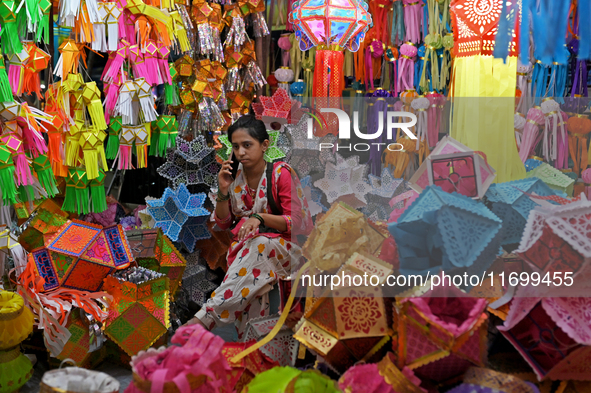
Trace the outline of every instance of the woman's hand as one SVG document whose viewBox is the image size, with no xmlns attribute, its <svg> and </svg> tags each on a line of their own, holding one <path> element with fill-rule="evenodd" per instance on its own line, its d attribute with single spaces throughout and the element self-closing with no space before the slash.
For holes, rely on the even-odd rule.
<svg viewBox="0 0 591 393">
<path fill-rule="evenodd" d="M 232 169 L 231 164 L 234 162 L 230 159 L 223 162 L 219 173 L 218 174 L 218 185 L 219 189 L 222 194 L 228 194 L 228 190 L 234 179 L 232 179 Z"/>
<path fill-rule="evenodd" d="M 252 217 L 248 219 L 247 219 L 241 227 L 238 233 L 238 240 L 240 241 L 244 240 L 247 236 L 256 231 L 256 229 L 260 226 L 260 222 L 257 218 Z"/>
</svg>

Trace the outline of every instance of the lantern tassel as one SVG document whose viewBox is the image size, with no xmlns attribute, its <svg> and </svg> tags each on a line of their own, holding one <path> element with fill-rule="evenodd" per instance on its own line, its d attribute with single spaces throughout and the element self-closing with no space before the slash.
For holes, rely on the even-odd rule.
<svg viewBox="0 0 591 393">
<path fill-rule="evenodd" d="M 0 161 L 0 187 L 4 206 L 12 205 L 17 203 L 16 198 L 17 190 L 15 184 L 15 169 L 14 164 L 12 159 L 9 155 L 6 162 Z"/>
</svg>

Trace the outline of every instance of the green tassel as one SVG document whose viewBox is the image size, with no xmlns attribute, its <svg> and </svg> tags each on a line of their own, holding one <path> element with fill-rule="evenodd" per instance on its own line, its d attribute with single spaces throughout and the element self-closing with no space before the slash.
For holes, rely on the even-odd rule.
<svg viewBox="0 0 591 393">
<path fill-rule="evenodd" d="M 0 64 L 0 100 L 3 102 L 11 102 L 14 100 L 5 66 L 4 58 L 1 52 L 0 54 L 1 59 Z"/>
<path fill-rule="evenodd" d="M 68 176 L 66 179 L 66 193 L 62 207 L 62 211 L 75 212 L 79 214 L 86 214 L 90 212 L 89 207 L 89 197 L 88 182 L 86 173 L 83 169 L 69 168 L 68 171 Z"/>
<path fill-rule="evenodd" d="M 46 155 L 41 155 L 32 161 L 33 168 L 37 174 L 39 181 L 47 193 L 50 198 L 56 196 L 59 192 L 53 171 L 51 167 L 51 163 L 49 159 Z"/>
<path fill-rule="evenodd" d="M 0 162 L 0 188 L 2 196 L 4 206 L 12 205 L 17 203 L 16 196 L 17 192 L 14 180 L 14 176 L 15 170 L 13 162 L 11 157 L 9 156 L 6 163 Z"/>
<path fill-rule="evenodd" d="M 180 105 L 179 89 L 175 82 L 173 85 L 166 84 L 164 85 L 165 93 L 165 104 L 167 105 L 176 106 Z"/>
<path fill-rule="evenodd" d="M 105 189 L 104 183 L 105 179 L 105 174 L 103 169 L 99 167 L 99 176 L 96 178 L 91 180 L 89 185 L 92 202 L 92 212 L 97 213 L 101 213 L 107 210 L 108 206 L 107 205 Z"/>
<path fill-rule="evenodd" d="M 2 24 L 1 43 L 2 41 L 3 52 L 9 55 L 22 52 L 23 48 L 22 43 L 19 38 L 17 25 L 16 21 L 12 22 Z"/>
<path fill-rule="evenodd" d="M 160 131 L 160 135 L 158 143 L 158 149 L 160 156 L 164 156 L 168 148 L 176 148 L 176 137 L 178 133 L 178 124 L 175 116 L 162 115 L 157 121 L 157 126 Z"/>
<path fill-rule="evenodd" d="M 115 117 L 111 117 L 109 128 L 109 135 L 106 150 L 106 158 L 111 160 L 115 159 L 118 153 L 120 144 L 119 137 L 122 127 L 122 120 L 120 116 Z"/>
<path fill-rule="evenodd" d="M 34 191 L 32 186 L 30 185 L 22 185 L 20 186 L 19 186 L 17 191 L 18 193 L 18 197 L 21 202 L 27 202 L 35 200 L 34 195 Z"/>
<path fill-rule="evenodd" d="M 151 130 L 152 132 L 150 141 L 149 156 L 160 156 L 159 154 L 159 150 L 158 150 L 160 142 L 159 141 L 161 137 L 160 130 L 158 126 L 158 120 L 151 122 Z"/>
</svg>

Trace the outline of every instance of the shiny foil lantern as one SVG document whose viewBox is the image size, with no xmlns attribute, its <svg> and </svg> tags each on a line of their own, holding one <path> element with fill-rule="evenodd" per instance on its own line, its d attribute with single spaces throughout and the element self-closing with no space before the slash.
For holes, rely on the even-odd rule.
<svg viewBox="0 0 591 393">
<path fill-rule="evenodd" d="M 64 224 L 56 234 L 42 248 L 35 250 L 29 254 L 29 263 L 33 263 L 35 274 L 44 279 L 43 290 L 48 291 L 61 287 L 92 292 L 100 291 L 105 277 L 116 270 L 124 269 L 134 261 L 122 227 L 118 225 L 104 228 L 102 226 L 76 220 L 72 220 Z"/>
<path fill-rule="evenodd" d="M 363 0 L 300 0 L 294 2 L 289 18 L 293 25 L 300 49 L 305 51 L 313 47 L 318 47 L 316 54 L 316 66 L 314 74 L 314 97 L 340 97 L 344 86 L 343 70 L 344 58 L 342 50 L 347 49 L 353 52 L 358 51 L 368 29 L 372 26 L 372 18 L 369 12 L 367 3 Z"/>
<path fill-rule="evenodd" d="M 419 193 L 428 185 L 440 186 L 443 191 L 451 193 L 455 192 L 471 198 L 478 199 L 483 197 L 495 178 L 495 170 L 489 166 L 484 155 L 474 151 L 450 137 L 446 136 L 441 140 L 419 168 L 410 180 L 411 187 Z"/>
<path fill-rule="evenodd" d="M 158 272 L 165 274 L 170 280 L 170 292 L 173 297 L 180 285 L 187 262 L 181 253 L 176 248 L 168 237 L 164 234 L 160 228 L 154 229 L 144 229 L 127 231 L 126 234 L 131 249 L 139 266 Z"/>
<path fill-rule="evenodd" d="M 419 378 L 430 380 L 436 383 L 441 383 L 462 375 L 471 366 L 483 366 L 486 362 L 487 344 L 487 326 L 488 318 L 485 312 L 487 305 L 486 299 L 469 297 L 455 286 L 438 286 L 421 296 L 397 299 L 396 307 L 398 340 L 393 345 L 398 354 L 398 368 L 409 367 Z"/>
<path fill-rule="evenodd" d="M 383 284 L 392 270 L 385 262 L 364 254 L 354 254 L 340 270 L 337 275 L 343 277 L 343 282 L 332 291 L 328 290 L 307 309 L 302 320 L 297 325 L 294 337 L 302 344 L 325 359 L 328 364 L 338 373 L 342 373 L 359 361 L 377 361 L 384 355 L 380 353 L 390 339 L 391 332 L 383 296 L 380 286 L 353 286 L 363 276 L 364 272 L 370 272 L 380 278 L 379 282 Z"/>
</svg>

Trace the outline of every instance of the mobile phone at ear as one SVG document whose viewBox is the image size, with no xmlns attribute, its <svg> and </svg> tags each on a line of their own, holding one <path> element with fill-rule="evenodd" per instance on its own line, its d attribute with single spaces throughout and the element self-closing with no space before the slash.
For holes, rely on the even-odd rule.
<svg viewBox="0 0 591 393">
<path fill-rule="evenodd" d="M 239 163 L 234 154 L 235 153 L 232 153 L 231 160 L 232 161 L 231 168 L 231 175 L 232 179 L 236 179 Z"/>
</svg>

